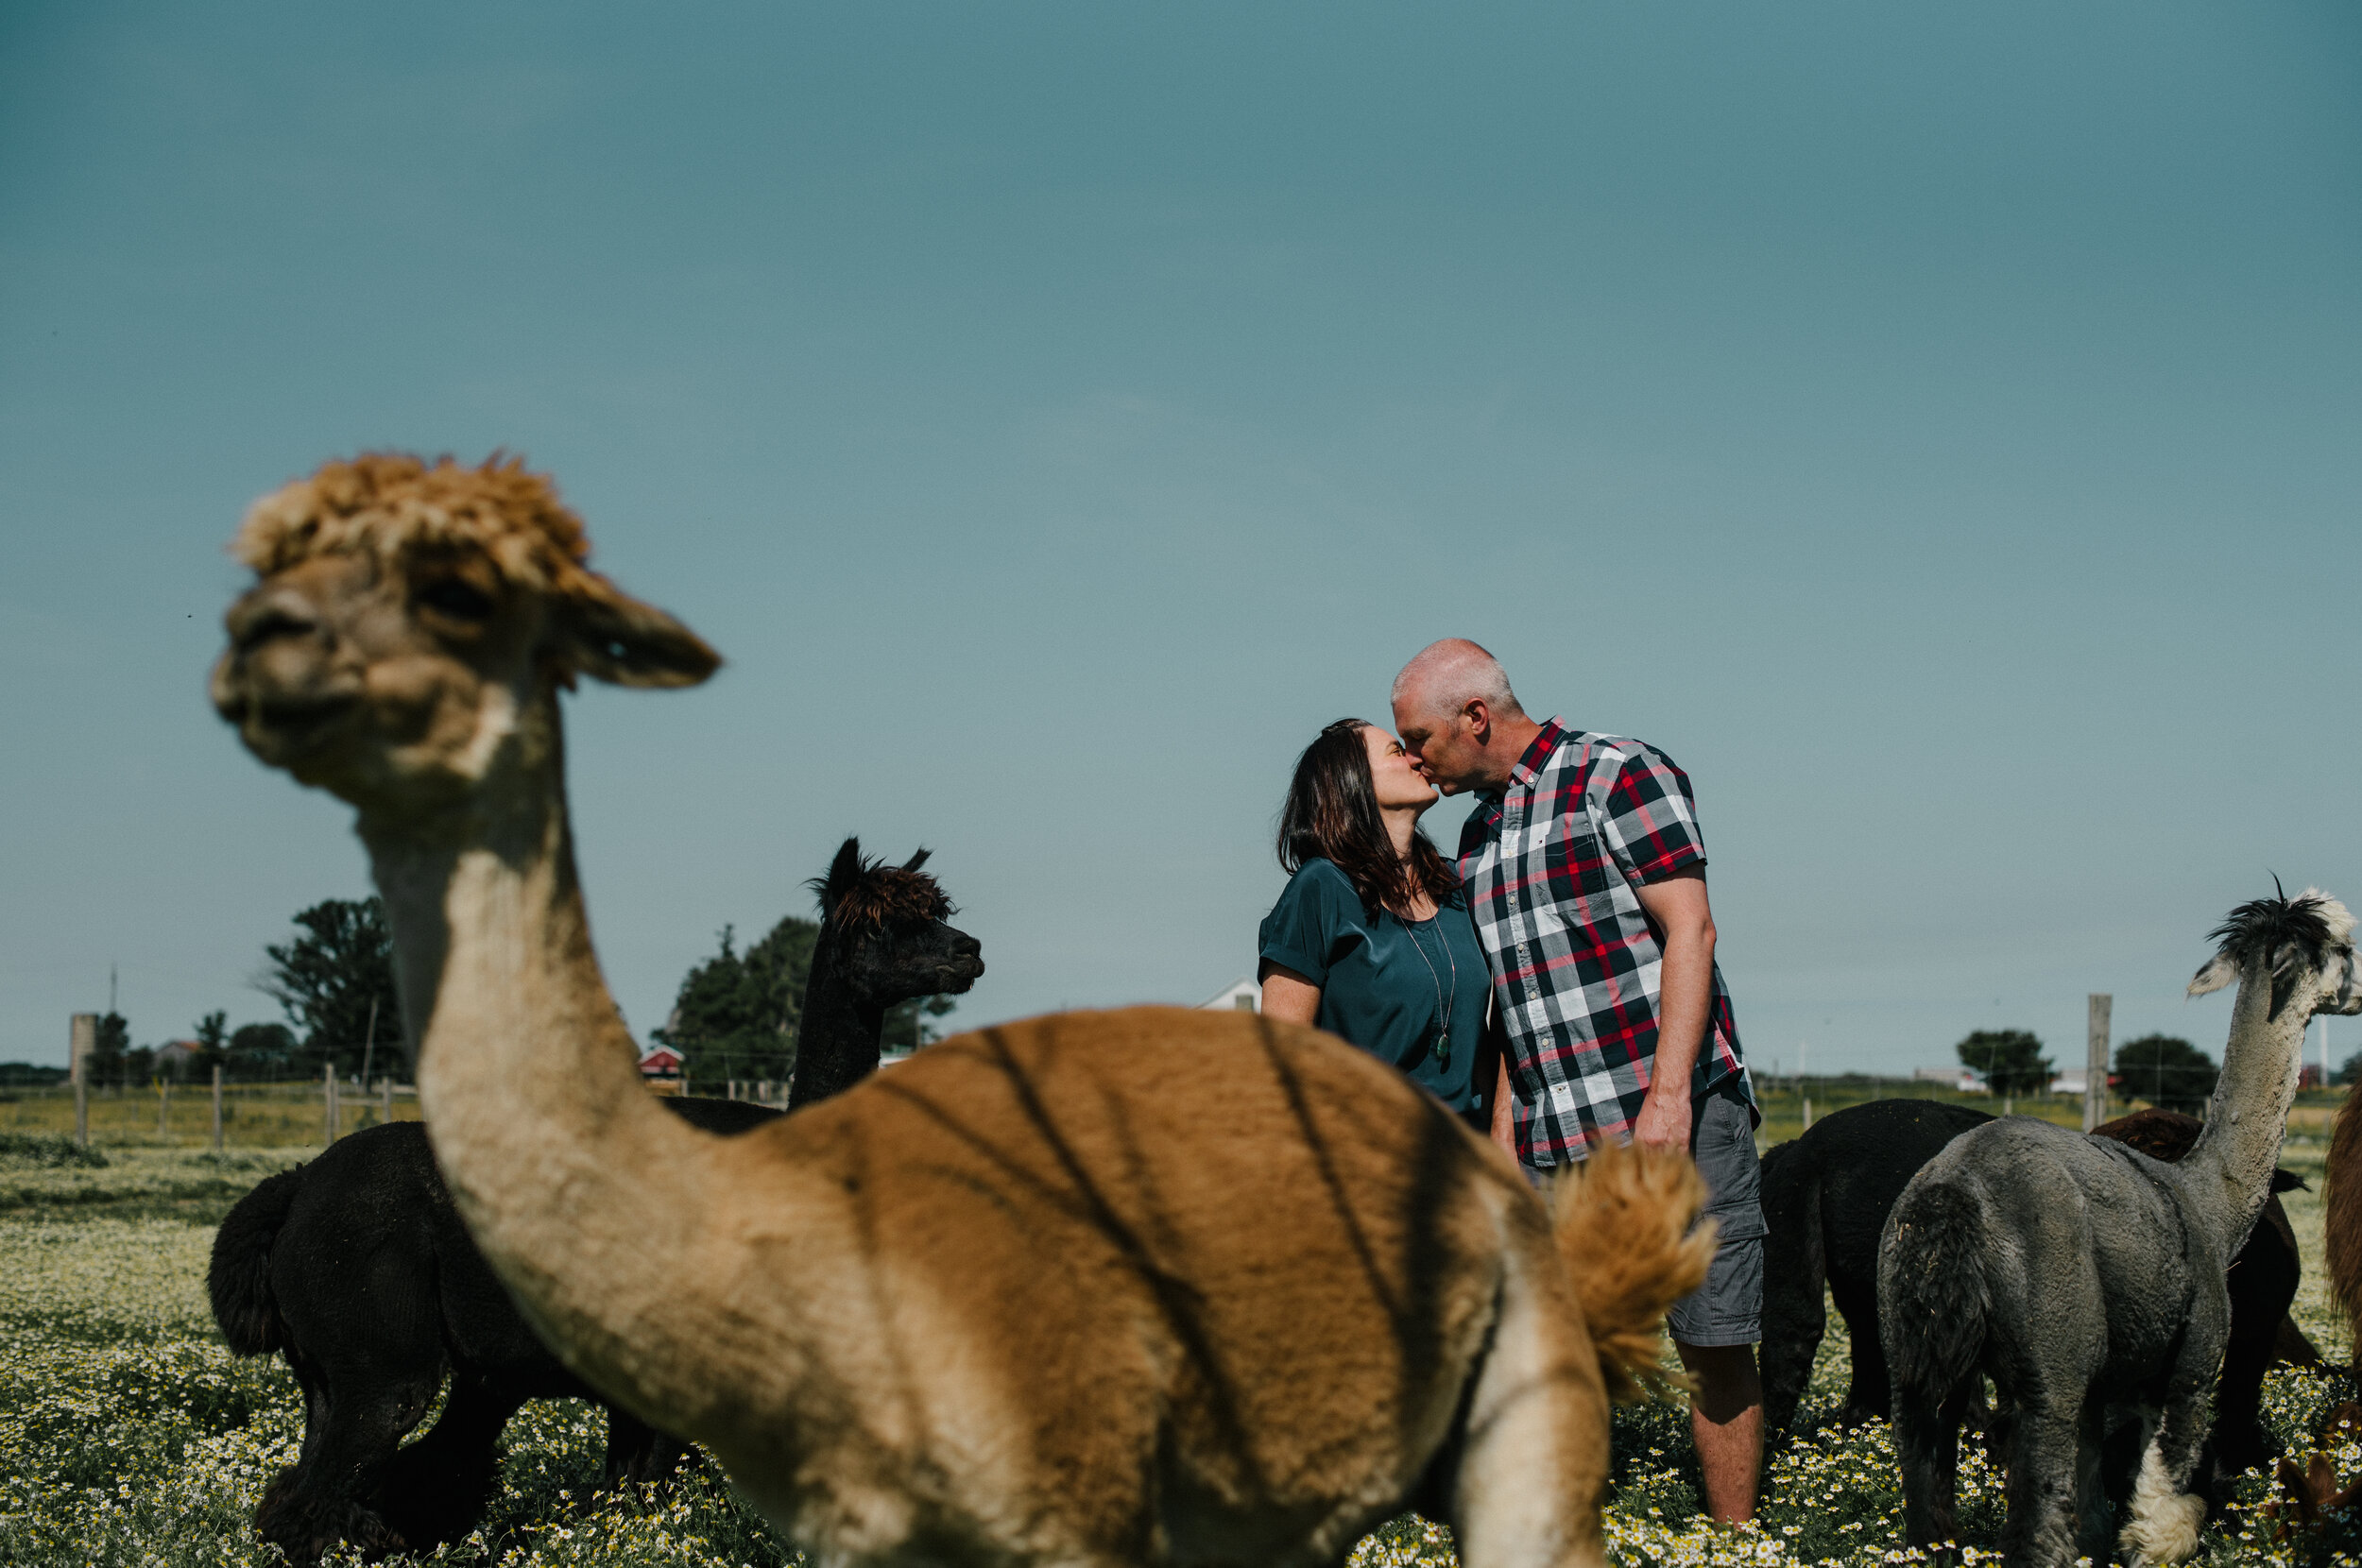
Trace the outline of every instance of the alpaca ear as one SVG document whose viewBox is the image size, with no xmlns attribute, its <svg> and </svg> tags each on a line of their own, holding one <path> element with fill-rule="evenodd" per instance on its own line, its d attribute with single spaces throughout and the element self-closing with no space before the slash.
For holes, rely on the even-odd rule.
<svg viewBox="0 0 2362 1568">
<path fill-rule="evenodd" d="M 2238 975 L 2237 965 L 2226 955 L 2218 954 L 2199 969 L 2187 987 L 2187 995 L 2194 997 L 2219 990 L 2234 981 Z"/>
<path fill-rule="evenodd" d="M 932 853 L 930 849 L 921 846 L 900 868 L 906 873 L 916 873 L 925 864 Z"/>
<path fill-rule="evenodd" d="M 597 572 L 581 571 L 560 599 L 557 613 L 566 664 L 574 671 L 609 683 L 634 687 L 684 687 L 701 683 L 720 665 L 720 656 L 674 616 L 622 592 Z"/>
<path fill-rule="evenodd" d="M 849 836 L 841 846 L 818 890 L 820 906 L 824 916 L 832 914 L 862 878 L 864 871 L 858 836 Z"/>
</svg>

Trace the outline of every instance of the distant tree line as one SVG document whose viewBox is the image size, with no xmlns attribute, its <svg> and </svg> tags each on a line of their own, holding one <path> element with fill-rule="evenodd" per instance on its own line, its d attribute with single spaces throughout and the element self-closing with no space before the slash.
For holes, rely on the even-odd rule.
<svg viewBox="0 0 2362 1568">
<path fill-rule="evenodd" d="M 230 1026 L 226 1010 L 210 1012 L 196 1023 L 185 1050 L 132 1045 L 129 1022 L 111 1010 L 101 1017 L 87 1068 L 94 1087 L 128 1087 L 163 1077 L 204 1082 L 217 1065 L 231 1082 L 317 1078 L 333 1065 L 340 1076 L 404 1076 L 410 1071 L 383 901 L 373 896 L 361 900 L 326 899 L 296 913 L 290 939 L 265 946 L 265 963 L 252 984 L 279 1003 L 284 1018 Z M 714 1087 L 730 1079 L 786 1081 L 793 1073 L 805 992 L 819 926 L 793 914 L 779 920 L 761 941 L 739 951 L 732 928 L 723 928 L 717 952 L 694 964 L 683 979 L 672 1014 L 651 1038 L 682 1051 L 693 1084 Z M 882 1044 L 888 1052 L 912 1049 L 937 1037 L 931 1021 L 953 1010 L 950 997 L 908 1000 L 888 1013 Z M 0 1086 L 57 1081 L 61 1069 L 0 1064 Z"/>
<path fill-rule="evenodd" d="M 2185 1039 L 2154 1032 L 2125 1043 L 2115 1049 L 2110 1083 L 2122 1095 L 2189 1115 L 2202 1115 L 2219 1075 L 2216 1062 Z M 1955 1050 L 1962 1065 L 1983 1077 L 1992 1094 L 2022 1097 L 2046 1091 L 2056 1073 L 2038 1036 L 2025 1030 L 1975 1031 L 1960 1042 Z M 2362 1052 L 2348 1062 L 2348 1071 L 2362 1072 Z"/>
<path fill-rule="evenodd" d="M 287 941 L 265 946 L 265 965 L 252 983 L 279 1003 L 285 1021 L 263 1020 L 230 1027 L 226 1009 L 207 1013 L 178 1049 L 169 1042 L 134 1047 L 128 1021 L 112 1011 L 101 1016 L 85 1069 L 95 1087 L 126 1087 L 162 1078 L 207 1081 L 217 1065 L 231 1082 L 258 1082 L 319 1076 L 333 1065 L 341 1075 L 401 1076 L 407 1072 L 401 1011 L 394 986 L 390 938 L 381 899 L 363 900 L 326 899 L 294 915 L 295 934 Z"/>
</svg>

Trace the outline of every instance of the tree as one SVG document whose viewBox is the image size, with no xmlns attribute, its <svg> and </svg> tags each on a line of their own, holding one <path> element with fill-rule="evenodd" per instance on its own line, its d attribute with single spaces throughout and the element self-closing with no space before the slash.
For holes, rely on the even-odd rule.
<svg viewBox="0 0 2362 1568">
<path fill-rule="evenodd" d="M 2350 1085 L 2362 1080 L 2362 1049 L 2349 1055 L 2339 1066 L 2331 1080 L 2332 1084 Z"/>
<path fill-rule="evenodd" d="M 292 1076 L 299 1072 L 297 1038 L 285 1025 L 274 1022 L 258 1022 L 240 1026 L 229 1037 L 226 1074 L 250 1082 Z"/>
<path fill-rule="evenodd" d="M 111 1011 L 100 1018 L 93 1047 L 85 1062 L 85 1082 L 94 1086 L 111 1082 L 120 1086 L 128 1083 L 127 1069 L 129 1043 L 128 1021 L 120 1014 Z"/>
<path fill-rule="evenodd" d="M 2031 1032 L 2020 1030 L 1979 1031 L 1971 1033 L 1956 1047 L 1961 1064 L 1986 1077 L 1991 1093 L 2011 1097 L 2045 1091 L 2053 1076 L 2051 1064 L 2042 1053 L 2042 1042 Z"/>
<path fill-rule="evenodd" d="M 2185 1039 L 2163 1034 L 2151 1034 L 2122 1044 L 2116 1051 L 2114 1072 L 2125 1094 L 2145 1099 L 2157 1107 L 2195 1116 L 2202 1114 L 2219 1074 L 2214 1061 Z"/>
<path fill-rule="evenodd" d="M 765 937 L 741 954 L 734 947 L 734 928 L 723 928 L 718 953 L 693 966 L 685 977 L 666 1025 L 650 1032 L 653 1039 L 681 1051 L 693 1084 L 740 1078 L 783 1080 L 792 1076 L 796 1056 L 796 1038 L 818 924 L 792 915 L 781 919 Z"/>
<path fill-rule="evenodd" d="M 360 1071 L 368 1054 L 374 1014 L 374 1040 L 382 1052 L 404 1038 L 393 974 L 391 943 L 381 899 L 373 896 L 363 901 L 326 900 L 292 917 L 302 932 L 291 942 L 265 947 L 269 964 L 256 987 L 281 1003 L 292 1024 L 302 1033 L 302 1066 L 315 1071 L 332 1065 L 341 1073 Z"/>
<path fill-rule="evenodd" d="M 201 1079 L 209 1076 L 215 1065 L 225 1065 L 229 1036 L 226 1021 L 226 1012 L 217 1010 L 203 1015 L 195 1027 L 194 1035 L 197 1049 L 187 1064 L 189 1074 Z"/>
<path fill-rule="evenodd" d="M 945 1015 L 952 1012 L 956 1004 L 954 997 L 947 994 L 908 999 L 888 1009 L 881 1028 L 881 1049 L 884 1055 L 901 1054 L 944 1037 L 928 1020 Z"/>
</svg>

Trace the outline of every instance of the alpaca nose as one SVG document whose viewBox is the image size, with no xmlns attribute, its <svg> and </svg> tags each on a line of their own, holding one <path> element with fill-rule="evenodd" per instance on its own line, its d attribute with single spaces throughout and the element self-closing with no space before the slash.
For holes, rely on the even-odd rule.
<svg viewBox="0 0 2362 1568">
<path fill-rule="evenodd" d="M 277 639 L 310 636 L 320 630 L 320 617 L 303 597 L 283 589 L 272 588 L 251 593 L 233 605 L 227 617 L 227 629 L 234 652 L 247 656 Z"/>
</svg>

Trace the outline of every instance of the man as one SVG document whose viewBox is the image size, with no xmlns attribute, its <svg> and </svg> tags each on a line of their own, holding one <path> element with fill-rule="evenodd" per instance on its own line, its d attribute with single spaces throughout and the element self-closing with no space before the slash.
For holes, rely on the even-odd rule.
<svg viewBox="0 0 2362 1568">
<path fill-rule="evenodd" d="M 1507 1041 L 1494 1111 L 1494 1135 L 1532 1173 L 1583 1157 L 1596 1139 L 1689 1149 L 1707 1182 L 1720 1242 L 1706 1285 L 1669 1314 L 1669 1329 L 1697 1385 L 1691 1415 L 1711 1515 L 1734 1522 L 1752 1517 L 1761 1453 L 1761 1395 L 1753 1345 L 1759 1337 L 1763 1226 L 1753 1133 L 1756 1116 L 1726 991 L 1717 965 L 1703 845 L 1687 776 L 1659 753 L 1637 741 L 1533 722 L 1521 708 L 1499 664 L 1475 642 L 1446 639 L 1417 654 L 1395 681 L 1392 714 L 1402 743 L 1443 793 L 1476 793 L 1480 803 L 1463 828 L 1458 866 L 1493 976 Z"/>
</svg>

